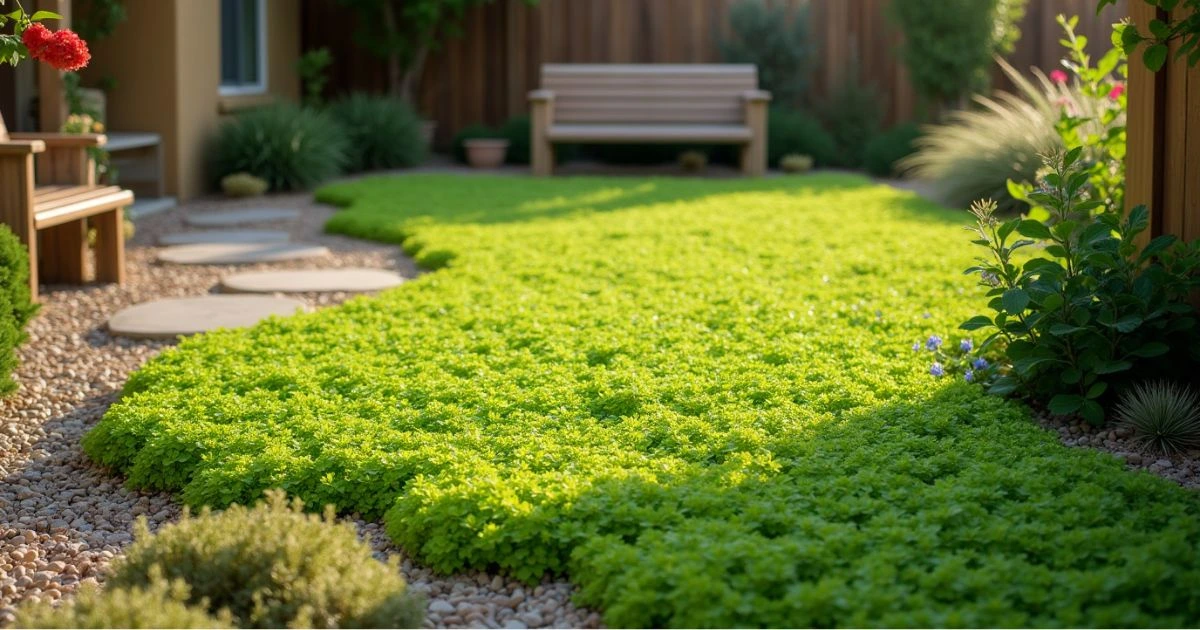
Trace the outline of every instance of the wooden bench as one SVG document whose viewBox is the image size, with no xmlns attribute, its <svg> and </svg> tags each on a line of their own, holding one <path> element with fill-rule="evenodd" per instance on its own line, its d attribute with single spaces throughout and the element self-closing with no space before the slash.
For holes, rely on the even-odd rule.
<svg viewBox="0 0 1200 630">
<path fill-rule="evenodd" d="M 541 89 L 530 92 L 532 170 L 535 175 L 552 175 L 554 163 L 553 143 L 704 143 L 741 145 L 741 168 L 746 175 L 761 176 L 766 170 L 766 133 L 769 93 L 758 89 L 757 71 L 754 65 L 647 64 L 641 65 L 607 64 L 545 64 L 541 71 Z"/>
<path fill-rule="evenodd" d="M 95 256 L 95 276 L 98 281 L 124 283 L 124 246 L 123 209 L 133 203 L 133 193 L 115 186 L 97 186 L 95 178 L 95 165 L 87 149 L 104 145 L 106 137 L 100 134 L 8 133 L 0 118 L 0 222 L 6 224 L 27 247 L 30 260 L 30 284 L 33 297 L 37 298 L 39 280 L 49 283 L 81 284 L 87 281 L 88 221 L 96 229 Z"/>
</svg>

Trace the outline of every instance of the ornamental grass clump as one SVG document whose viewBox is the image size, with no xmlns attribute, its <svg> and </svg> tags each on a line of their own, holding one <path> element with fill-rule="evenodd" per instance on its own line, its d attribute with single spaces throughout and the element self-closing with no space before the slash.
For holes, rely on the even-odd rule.
<svg viewBox="0 0 1200 630">
<path fill-rule="evenodd" d="M 423 621 L 423 603 L 407 591 L 395 556 L 385 564 L 375 559 L 369 546 L 358 540 L 353 525 L 336 523 L 331 509 L 322 516 L 304 513 L 299 499 L 289 503 L 282 491 L 273 491 L 254 509 L 235 505 L 220 513 L 205 510 L 197 517 L 187 516 L 151 535 L 144 520 L 137 523 L 136 540 L 116 564 L 105 585 L 110 589 L 152 589 L 159 580 L 181 581 L 188 587 L 186 602 L 216 616 L 227 610 L 238 627 L 419 627 Z"/>
<path fill-rule="evenodd" d="M 1116 410 L 1116 423 L 1130 430 L 1135 440 L 1152 452 L 1166 454 L 1177 454 L 1200 447 L 1200 399 L 1193 389 L 1165 381 L 1142 383 L 1125 393 Z"/>
<path fill-rule="evenodd" d="M 348 140 L 346 148 L 346 168 L 351 172 L 412 167 L 420 164 L 426 158 L 426 146 L 421 129 L 422 121 L 411 105 L 397 98 L 356 93 L 332 104 L 329 111 L 331 115 L 340 125 Z"/>
<path fill-rule="evenodd" d="M 346 134 L 336 120 L 324 112 L 287 103 L 278 103 L 242 112 L 222 123 L 209 145 L 209 174 L 214 187 L 226 176 L 237 173 L 247 173 L 265 180 L 273 191 L 302 190 L 310 188 L 342 173 L 347 163 L 349 149 Z"/>
</svg>

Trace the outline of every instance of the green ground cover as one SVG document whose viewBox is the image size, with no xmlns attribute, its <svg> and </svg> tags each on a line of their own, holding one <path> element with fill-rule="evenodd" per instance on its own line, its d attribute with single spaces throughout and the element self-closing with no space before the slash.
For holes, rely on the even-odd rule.
<svg viewBox="0 0 1200 630">
<path fill-rule="evenodd" d="M 326 310 L 190 339 L 145 365 L 84 444 L 92 459 L 126 473 L 132 486 L 180 491 L 189 504 L 249 502 L 270 486 L 384 521 L 403 548 L 441 571 L 490 567 L 528 580 L 565 571 L 581 588 L 579 602 L 600 607 L 611 625 L 843 625 L 860 626 L 1193 625 L 1200 619 L 1199 498 L 1148 474 L 1129 472 L 1112 456 L 1063 446 L 1031 422 L 1022 406 L 984 395 L 976 385 L 928 376 L 928 354 L 911 346 L 934 332 L 957 344 L 956 324 L 979 310 L 979 297 L 961 271 L 972 262 L 965 217 L 852 175 L 741 181 L 414 176 L 369 179 L 327 187 L 318 196 L 347 207 L 329 222 L 329 230 L 401 244 L 434 272 L 387 293 Z"/>
</svg>

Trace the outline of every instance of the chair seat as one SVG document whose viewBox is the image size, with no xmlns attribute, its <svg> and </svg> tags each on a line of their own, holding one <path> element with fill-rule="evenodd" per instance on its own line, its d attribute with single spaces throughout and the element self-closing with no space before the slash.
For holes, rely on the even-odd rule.
<svg viewBox="0 0 1200 630">
<path fill-rule="evenodd" d="M 33 208 L 35 229 L 43 229 L 107 211 L 131 205 L 134 199 L 132 192 L 113 186 L 42 186 L 34 189 Z"/>
<path fill-rule="evenodd" d="M 739 125 L 682 124 L 554 124 L 550 126 L 547 134 L 549 139 L 556 142 L 594 142 L 599 143 L 644 142 L 680 143 L 691 142 L 749 143 L 754 135 L 748 126 Z"/>
</svg>

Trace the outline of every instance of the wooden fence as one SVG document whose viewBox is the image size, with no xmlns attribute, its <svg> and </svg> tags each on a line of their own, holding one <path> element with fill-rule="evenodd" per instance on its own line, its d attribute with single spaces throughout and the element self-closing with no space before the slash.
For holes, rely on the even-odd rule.
<svg viewBox="0 0 1200 630">
<path fill-rule="evenodd" d="M 1189 69 L 1183 60 L 1170 61 L 1160 73 L 1151 73 L 1136 59 L 1130 62 L 1127 167 L 1127 200 L 1130 205 L 1146 204 L 1151 210 L 1152 226 L 1149 236 L 1172 234 L 1188 240 L 1200 238 L 1200 66 Z M 1165 16 L 1158 10 L 1140 1 L 1130 6 L 1135 22 L 1143 25 Z M 1172 44 L 1171 60 L 1179 46 L 1177 41 Z M 1183 17 L 1182 9 L 1177 9 L 1176 18 Z"/>
<path fill-rule="evenodd" d="M 439 123 L 438 136 L 442 143 L 464 125 L 478 123 L 495 124 L 527 110 L 526 92 L 537 87 L 539 66 L 547 62 L 699 63 L 720 61 L 718 43 L 729 32 L 728 11 L 737 0 L 544 0 L 532 7 L 522 0 L 500 0 L 467 13 L 461 37 L 449 41 L 429 59 L 417 97 L 423 113 Z M 887 98 L 886 110 L 889 123 L 913 118 L 918 102 L 896 53 L 900 35 L 886 16 L 887 0 L 767 0 L 769 4 L 790 8 L 809 5 L 811 30 L 818 49 L 812 87 L 817 102 L 841 85 L 854 61 L 858 61 L 860 81 L 876 85 Z M 385 66 L 353 43 L 353 16 L 334 0 L 305 0 L 304 49 L 328 45 L 336 54 L 330 83 L 337 92 L 353 89 L 384 91 L 386 81 Z M 1125 14 L 1127 0 L 1097 17 L 1094 0 L 1031 0 L 1022 28 L 1024 35 L 1012 60 L 1017 67 L 1053 68 L 1061 57 L 1058 28 L 1053 18 L 1059 13 L 1080 15 L 1080 30 L 1100 49 L 1108 45 L 1111 24 Z"/>
</svg>

